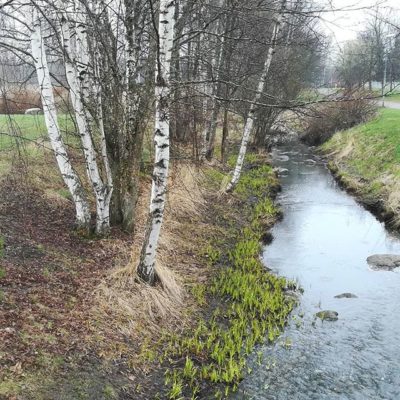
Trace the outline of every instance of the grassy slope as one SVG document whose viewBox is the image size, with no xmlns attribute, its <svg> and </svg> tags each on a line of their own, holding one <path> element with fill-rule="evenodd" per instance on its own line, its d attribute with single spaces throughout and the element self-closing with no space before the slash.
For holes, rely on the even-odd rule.
<svg viewBox="0 0 400 400">
<path fill-rule="evenodd" d="M 400 110 L 382 109 L 375 119 L 365 124 L 357 126 L 347 131 L 335 134 L 332 139 L 322 146 L 323 151 L 331 155 L 333 169 L 337 171 L 338 176 L 346 186 L 355 190 L 366 204 L 373 205 L 381 201 L 386 214 L 393 214 L 398 217 L 399 213 L 399 194 L 400 188 L 399 184 L 400 174 Z"/>
</svg>

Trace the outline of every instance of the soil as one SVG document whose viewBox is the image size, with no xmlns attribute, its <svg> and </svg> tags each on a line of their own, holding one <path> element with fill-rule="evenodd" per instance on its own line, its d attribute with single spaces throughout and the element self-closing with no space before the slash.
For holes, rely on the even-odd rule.
<svg viewBox="0 0 400 400">
<path fill-rule="evenodd" d="M 89 316 L 92 305 L 93 291 L 108 271 L 123 258 L 128 258 L 131 243 L 130 237 L 117 229 L 113 229 L 111 239 L 83 238 L 75 234 L 71 223 L 74 219 L 74 210 L 71 202 L 64 199 L 48 201 L 44 193 L 8 178 L 2 182 L 0 189 L 0 236 L 4 241 L 3 256 L 0 260 L 1 271 L 0 288 L 0 381 L 15 382 L 36 373 L 47 375 L 59 365 L 64 372 L 79 359 L 93 371 L 102 369 L 100 360 L 94 354 L 87 339 L 92 333 Z M 8 398 L 3 388 L 0 397 Z M 26 392 L 38 389 L 26 387 Z"/>
</svg>

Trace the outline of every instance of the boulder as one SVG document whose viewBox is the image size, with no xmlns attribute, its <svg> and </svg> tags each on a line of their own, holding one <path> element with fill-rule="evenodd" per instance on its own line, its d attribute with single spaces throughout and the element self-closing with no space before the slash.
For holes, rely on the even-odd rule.
<svg viewBox="0 0 400 400">
<path fill-rule="evenodd" d="M 340 294 L 333 297 L 340 299 L 345 298 L 358 298 L 355 294 L 349 293 L 344 293 Z"/>
<path fill-rule="evenodd" d="M 280 167 L 276 167 L 275 169 L 274 167 L 274 171 L 279 174 L 281 175 L 285 175 L 288 174 L 289 170 L 285 168 Z"/>
<path fill-rule="evenodd" d="M 367 262 L 373 270 L 377 270 L 377 271 L 381 270 L 386 271 L 391 271 L 396 268 L 400 266 L 400 255 L 384 254 L 378 254 L 367 257 Z"/>
<path fill-rule="evenodd" d="M 338 313 L 335 311 L 329 310 L 325 310 L 323 311 L 317 312 L 315 315 L 316 317 L 321 319 L 323 321 L 337 321 L 338 319 Z"/>
</svg>

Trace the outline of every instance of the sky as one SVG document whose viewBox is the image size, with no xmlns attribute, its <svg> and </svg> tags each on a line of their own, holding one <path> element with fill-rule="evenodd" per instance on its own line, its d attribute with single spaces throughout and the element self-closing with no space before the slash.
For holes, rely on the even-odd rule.
<svg viewBox="0 0 400 400">
<path fill-rule="evenodd" d="M 397 13 L 400 21 L 400 0 L 324 0 L 327 2 L 332 4 L 332 8 L 336 10 L 343 9 L 346 11 L 340 11 L 325 13 L 322 16 L 323 20 L 322 23 L 327 33 L 333 36 L 333 41 L 339 45 L 345 41 L 355 39 L 359 31 L 363 30 L 365 20 L 371 14 L 371 10 L 363 9 L 361 8 L 370 8 L 375 6 L 378 1 L 379 3 L 379 12 L 389 13 L 393 16 Z"/>
</svg>

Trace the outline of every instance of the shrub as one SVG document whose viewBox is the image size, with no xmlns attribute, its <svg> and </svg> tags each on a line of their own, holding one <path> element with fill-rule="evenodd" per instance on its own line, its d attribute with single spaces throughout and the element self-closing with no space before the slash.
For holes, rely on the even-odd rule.
<svg viewBox="0 0 400 400">
<path fill-rule="evenodd" d="M 0 114 L 24 114 L 25 110 L 32 108 L 42 108 L 42 104 L 39 89 L 28 86 L 23 88 L 16 86 L 6 90 L 6 91 L 1 94 L 0 101 Z M 69 105 L 68 92 L 65 88 L 57 87 L 53 89 L 57 108 L 62 112 L 66 112 Z"/>
<path fill-rule="evenodd" d="M 368 98 L 368 93 L 362 92 L 355 92 L 357 93 L 343 94 L 339 99 L 332 99 L 332 102 L 320 104 L 314 109 L 309 114 L 304 120 L 304 130 L 301 136 L 301 140 L 310 145 L 320 145 L 329 139 L 338 131 L 348 129 L 358 124 L 365 122 L 374 116 L 376 112 L 376 104 Z"/>
</svg>

